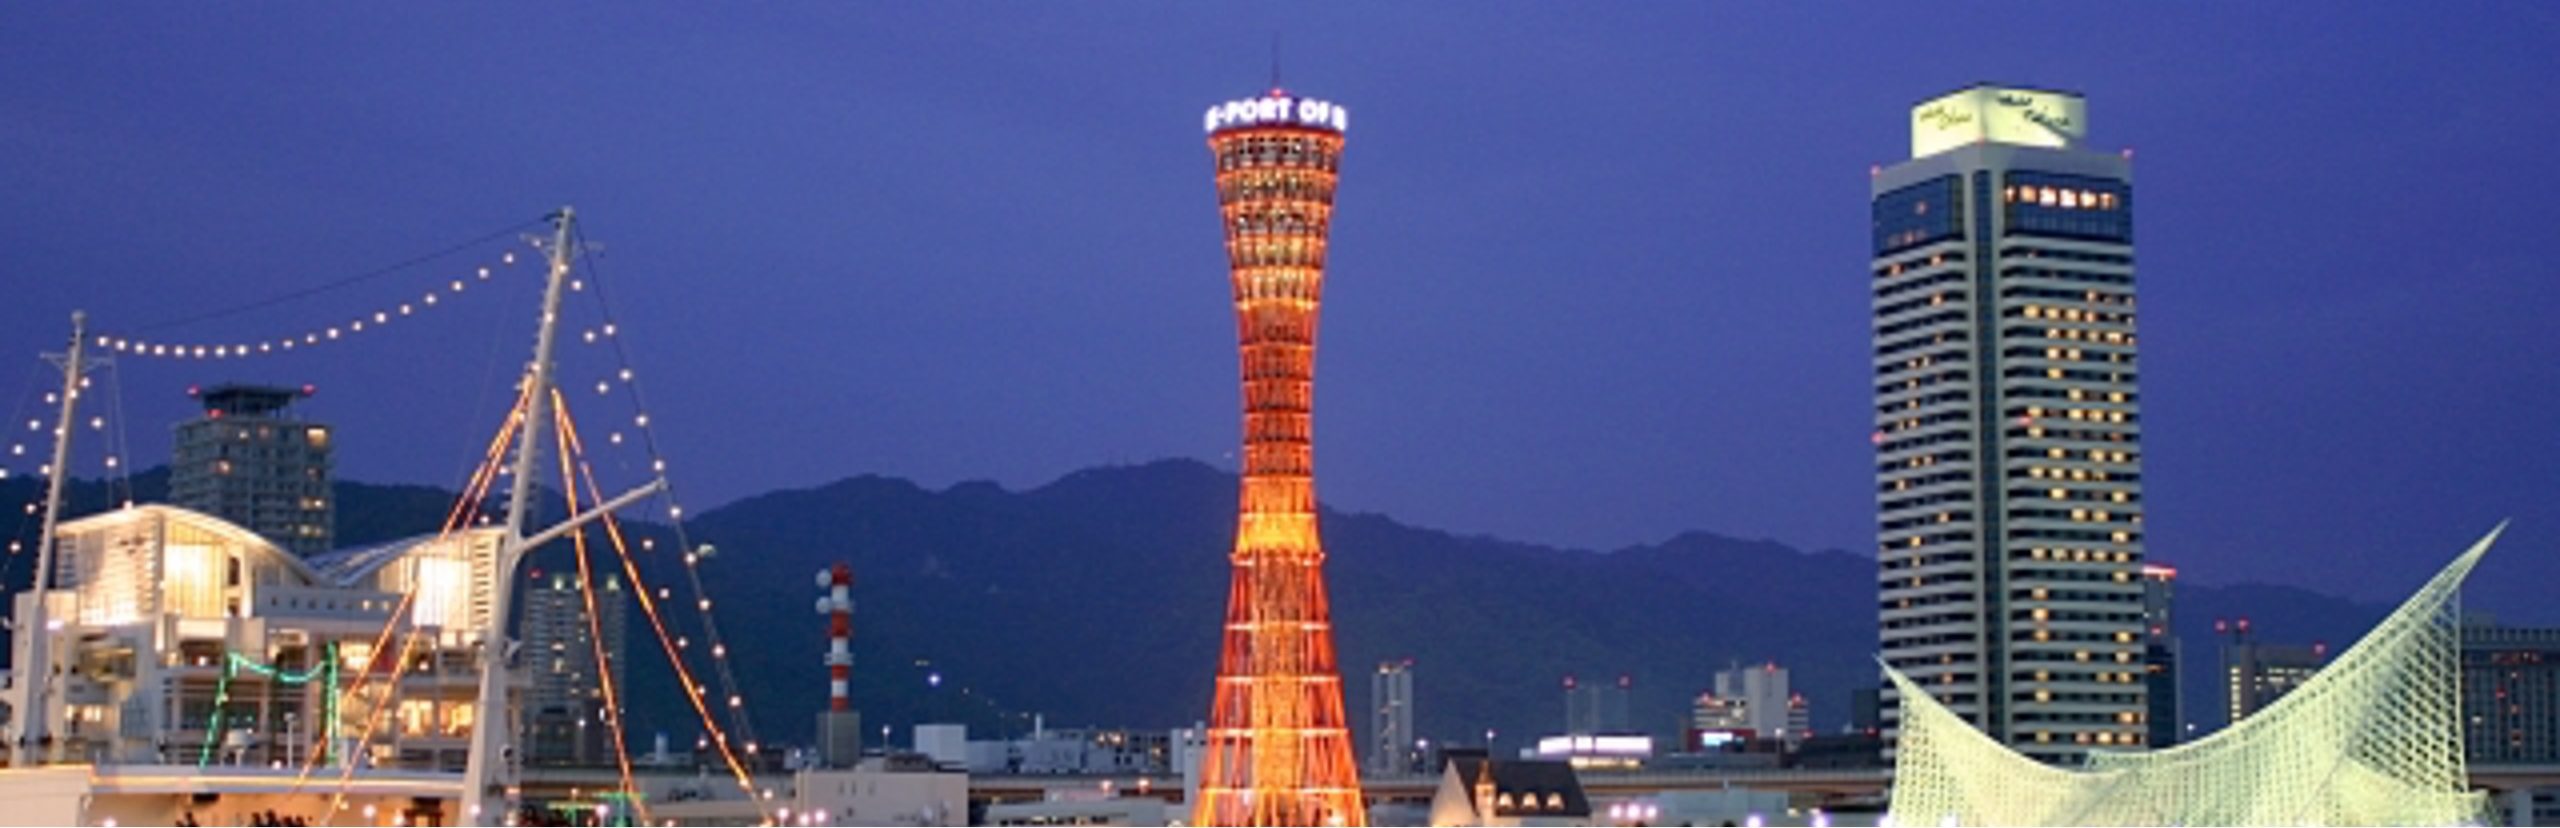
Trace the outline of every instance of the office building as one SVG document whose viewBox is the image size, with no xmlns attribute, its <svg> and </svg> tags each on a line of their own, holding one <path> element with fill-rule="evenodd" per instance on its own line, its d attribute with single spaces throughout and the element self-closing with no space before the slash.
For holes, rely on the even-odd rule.
<svg viewBox="0 0 2560 828">
<path fill-rule="evenodd" d="M 1620 734 L 1630 732 L 1628 703 L 1632 688 L 1632 677 L 1622 674 L 1613 682 L 1583 682 L 1571 675 L 1564 677 L 1563 684 L 1566 706 L 1566 735 Z"/>
<path fill-rule="evenodd" d="M 2093 748 L 2140 746 L 2149 739 L 2141 671 L 2143 516 L 2130 157 L 2088 148 L 2086 103 L 2079 94 L 1985 85 L 1959 90 L 1913 107 L 1911 160 L 1872 172 L 1872 312 L 1881 653 L 1885 659 L 1974 726 L 2044 762 L 2073 763 Z"/>
<path fill-rule="evenodd" d="M 600 575 L 593 596 L 596 623 L 591 627 L 587 596 L 576 573 L 530 569 L 526 584 L 516 593 L 523 604 L 520 632 L 521 663 L 530 678 L 522 724 L 527 731 L 528 761 L 543 764 L 598 764 L 611 762 L 614 754 L 593 633 L 601 631 L 606 664 L 616 688 L 624 688 L 629 598 L 618 575 Z"/>
<path fill-rule="evenodd" d="M 2179 741 L 2179 729 L 2186 720 L 2180 684 L 2182 649 L 2173 624 L 2173 609 L 2177 571 L 2172 567 L 2155 563 L 2142 565 L 2144 624 L 2142 658 L 2148 709 L 2149 743 L 2152 748 L 2170 747 Z"/>
<path fill-rule="evenodd" d="M 2326 646 L 2271 644 L 2243 640 L 2226 644 L 2223 649 L 2227 721 L 2234 724 L 2271 705 L 2315 675 L 2326 661 Z"/>
<path fill-rule="evenodd" d="M 1420 770 L 1415 721 L 1412 660 L 1381 662 L 1372 677 L 1370 698 L 1373 711 L 1371 731 L 1372 741 L 1369 759 L 1371 772 L 1377 775 L 1403 775 Z"/>
<path fill-rule="evenodd" d="M 221 385 L 208 390 L 188 389 L 202 403 L 203 415 L 176 426 L 170 482 L 170 504 L 210 515 L 251 530 L 298 556 L 309 557 L 329 551 L 334 544 L 333 437 L 330 426 L 295 418 L 291 404 L 312 394 L 311 386 L 294 389 L 246 385 Z"/>
<path fill-rule="evenodd" d="M 2480 618 L 2462 628 L 2461 679 L 2465 753 L 2470 764 L 2560 764 L 2560 628 L 2501 627 Z"/>
<path fill-rule="evenodd" d="M 1809 708 L 1802 696 L 1791 692 L 1787 670 L 1773 663 L 1746 667 L 1737 666 L 1715 673 L 1713 691 L 1701 695 L 1694 704 L 1691 726 L 1694 733 L 1691 749 L 1716 748 L 1732 742 L 1764 741 L 1782 745 L 1798 744 L 1809 735 Z"/>
</svg>

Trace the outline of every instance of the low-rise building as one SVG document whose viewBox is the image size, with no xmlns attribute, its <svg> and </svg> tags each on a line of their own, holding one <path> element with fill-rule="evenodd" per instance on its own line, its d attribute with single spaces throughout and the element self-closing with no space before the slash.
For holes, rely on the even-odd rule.
<svg viewBox="0 0 2560 828">
<path fill-rule="evenodd" d="M 1592 826 L 1594 810 L 1573 767 L 1565 762 L 1529 760 L 1494 760 L 1477 753 L 1452 751 L 1443 767 L 1442 776 L 1431 803 L 1430 824 L 1434 826 Z"/>
<path fill-rule="evenodd" d="M 11 634 L 17 664 L 28 664 L 33 635 L 51 635 L 47 666 L 21 669 L 7 694 L 15 723 L 40 715 L 53 724 L 46 744 L 29 747 L 45 758 L 106 764 L 273 766 L 360 761 L 366 767 L 459 770 L 477 716 L 478 646 L 490 604 L 484 586 L 499 532 L 476 530 L 302 559 L 254 532 L 197 511 L 144 504 L 61 524 L 54 589 L 20 593 L 15 617 L 29 618 L 37 600 L 46 601 L 47 631 L 21 627 Z M 360 757 L 344 755 L 371 728 Z M 360 681 L 383 689 L 345 694 Z M 406 613 L 405 624 L 389 624 L 395 611 Z"/>
</svg>

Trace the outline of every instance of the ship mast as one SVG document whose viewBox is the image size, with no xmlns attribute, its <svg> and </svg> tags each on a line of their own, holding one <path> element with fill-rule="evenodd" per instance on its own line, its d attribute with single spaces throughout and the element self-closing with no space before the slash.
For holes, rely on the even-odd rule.
<svg viewBox="0 0 2560 828">
<path fill-rule="evenodd" d="M 479 720 L 466 761 L 463 813 L 464 825 L 500 825 L 511 808 L 511 744 L 518 735 L 507 699 L 513 673 L 507 625 L 518 566 L 531 545 L 525 531 L 538 458 L 551 417 L 555 336 L 570 265 L 574 209 L 565 206 L 555 214 L 555 235 L 548 250 L 549 270 L 533 357 L 523 380 L 526 400 L 516 446 L 505 529 L 492 573 L 490 610 L 481 638 L 481 668 L 476 707 Z"/>
<path fill-rule="evenodd" d="M 29 611 L 19 627 L 30 637 L 25 660 L 18 665 L 22 703 L 16 713 L 23 723 L 18 738 L 18 758 L 24 762 L 33 750 L 35 762 L 51 760 L 48 706 L 55 675 L 50 651 L 56 620 L 49 618 L 48 601 L 59 518 L 69 477 L 68 465 L 78 401 L 85 383 L 85 311 L 72 312 L 72 331 L 67 353 L 55 358 L 64 375 L 57 418 L 33 584 L 29 591 Z"/>
</svg>

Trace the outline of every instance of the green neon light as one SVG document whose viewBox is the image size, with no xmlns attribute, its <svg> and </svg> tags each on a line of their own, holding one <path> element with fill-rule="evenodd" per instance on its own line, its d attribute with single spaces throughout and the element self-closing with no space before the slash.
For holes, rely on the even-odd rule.
<svg viewBox="0 0 2560 828">
<path fill-rule="evenodd" d="M 287 671 L 252 660 L 236 651 L 227 651 L 207 727 L 207 737 L 200 750 L 198 766 L 202 769 L 210 765 L 215 746 L 229 731 L 225 724 L 231 682 L 243 670 L 286 685 L 303 686 L 318 678 L 325 684 L 324 703 L 328 741 L 324 748 L 324 761 L 333 761 L 342 726 L 338 716 L 340 691 L 338 642 L 324 643 L 324 660 L 318 665 L 299 671 Z"/>
</svg>

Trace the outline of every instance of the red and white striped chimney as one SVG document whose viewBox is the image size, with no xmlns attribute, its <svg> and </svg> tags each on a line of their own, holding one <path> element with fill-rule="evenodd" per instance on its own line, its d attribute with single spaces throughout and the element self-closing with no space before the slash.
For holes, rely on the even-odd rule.
<svg viewBox="0 0 2560 828">
<path fill-rule="evenodd" d="M 849 686 L 852 657 L 850 649 L 852 601 L 850 594 L 853 578 L 849 563 L 838 562 L 830 569 L 817 572 L 816 582 L 825 593 L 816 603 L 817 613 L 828 616 L 829 649 L 825 659 L 829 676 L 829 710 L 842 712 L 850 710 Z"/>
</svg>

